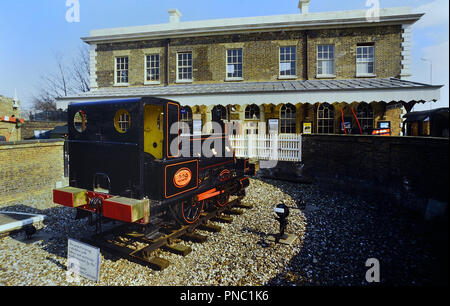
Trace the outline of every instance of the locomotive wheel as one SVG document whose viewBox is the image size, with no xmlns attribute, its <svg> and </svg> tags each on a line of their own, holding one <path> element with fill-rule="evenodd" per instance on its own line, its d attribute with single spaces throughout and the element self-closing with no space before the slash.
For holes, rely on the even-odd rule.
<svg viewBox="0 0 450 306">
<path fill-rule="evenodd" d="M 230 194 L 226 193 L 225 193 L 218 196 L 217 195 L 216 202 L 219 207 L 225 207 L 229 202 Z"/>
<path fill-rule="evenodd" d="M 176 216 L 180 224 L 192 224 L 196 223 L 199 219 L 203 210 L 204 205 L 204 201 L 200 202 L 195 201 L 191 199 L 192 200 L 185 200 L 177 204 L 175 208 L 175 210 Z"/>
</svg>

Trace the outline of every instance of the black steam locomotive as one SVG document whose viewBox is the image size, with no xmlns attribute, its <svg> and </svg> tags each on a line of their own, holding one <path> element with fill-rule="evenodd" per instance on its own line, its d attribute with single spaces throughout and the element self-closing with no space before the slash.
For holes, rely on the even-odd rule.
<svg viewBox="0 0 450 306">
<path fill-rule="evenodd" d="M 53 190 L 54 203 L 78 209 L 79 215 L 89 214 L 120 221 L 145 225 L 151 224 L 155 219 L 168 216 L 180 224 L 193 224 L 198 221 L 203 211 L 210 210 L 227 205 L 231 195 L 244 195 L 249 183 L 248 176 L 253 170 L 248 160 L 235 158 L 234 151 L 226 134 L 199 135 L 183 134 L 180 119 L 180 103 L 154 97 L 144 97 L 133 99 L 93 102 L 70 105 L 68 111 L 69 141 L 68 139 L 70 187 Z"/>
</svg>

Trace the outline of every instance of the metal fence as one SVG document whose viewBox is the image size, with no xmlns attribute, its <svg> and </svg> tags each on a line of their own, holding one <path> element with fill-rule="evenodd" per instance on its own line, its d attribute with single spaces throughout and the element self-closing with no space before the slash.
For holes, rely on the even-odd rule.
<svg viewBox="0 0 450 306">
<path fill-rule="evenodd" d="M 302 136 L 298 134 L 273 134 L 271 135 L 234 135 L 229 137 L 234 149 L 236 153 L 236 157 L 247 158 L 262 160 L 270 160 L 287 161 L 300 162 L 302 158 L 301 154 Z"/>
<path fill-rule="evenodd" d="M 29 113 L 28 118 L 29 116 L 28 121 L 56 121 L 67 122 L 67 116 L 68 116 L 67 112 L 59 111 L 42 111 L 44 112 L 33 113 Z"/>
</svg>

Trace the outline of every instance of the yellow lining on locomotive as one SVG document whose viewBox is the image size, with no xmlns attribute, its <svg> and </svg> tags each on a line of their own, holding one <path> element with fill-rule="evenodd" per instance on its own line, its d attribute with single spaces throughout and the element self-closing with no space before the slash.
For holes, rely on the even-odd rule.
<svg viewBox="0 0 450 306">
<path fill-rule="evenodd" d="M 163 157 L 164 129 L 163 131 L 164 123 L 164 119 L 163 106 L 153 105 L 146 105 L 144 112 L 144 151 L 152 155 L 156 159 L 162 159 Z"/>
<path fill-rule="evenodd" d="M 115 128 L 119 133 L 123 134 L 127 132 L 130 129 L 131 125 L 131 117 L 128 111 L 124 109 L 121 109 L 116 112 L 114 120 L 114 124 Z"/>
</svg>

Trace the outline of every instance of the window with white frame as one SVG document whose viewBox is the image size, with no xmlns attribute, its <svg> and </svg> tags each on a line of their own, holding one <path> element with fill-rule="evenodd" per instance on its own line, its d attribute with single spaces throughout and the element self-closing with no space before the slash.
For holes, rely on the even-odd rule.
<svg viewBox="0 0 450 306">
<path fill-rule="evenodd" d="M 129 78 L 129 58 L 127 57 L 117 57 L 116 59 L 115 80 L 116 84 L 128 84 Z"/>
<path fill-rule="evenodd" d="M 159 83 L 160 81 L 160 56 L 161 55 L 157 54 L 146 55 L 146 77 L 145 81 L 148 83 Z"/>
<path fill-rule="evenodd" d="M 358 45 L 357 48 L 357 60 L 356 64 L 357 72 L 357 76 L 360 76 L 375 75 L 375 46 L 372 44 L 367 44 L 365 45 Z"/>
<path fill-rule="evenodd" d="M 280 47 L 280 52 L 279 71 L 280 77 L 296 77 L 296 47 L 294 46 L 290 46 L 286 47 Z"/>
<path fill-rule="evenodd" d="M 321 45 L 317 46 L 317 57 L 318 61 L 317 74 L 319 76 L 334 76 L 335 72 L 334 61 L 334 45 Z"/>
<path fill-rule="evenodd" d="M 183 52 L 177 54 L 177 81 L 186 82 L 192 82 L 193 77 L 192 52 Z"/>
<path fill-rule="evenodd" d="M 296 109 L 294 105 L 290 104 L 285 104 L 281 107 L 280 114 L 280 133 L 284 134 L 285 133 L 296 133 Z"/>
<path fill-rule="evenodd" d="M 243 62 L 242 49 L 231 49 L 227 50 L 227 65 L 226 69 L 227 75 L 227 79 L 242 79 L 243 77 Z"/>
<path fill-rule="evenodd" d="M 333 106 L 327 103 L 323 103 L 319 105 L 317 115 L 317 124 L 318 130 L 317 132 L 321 134 L 333 134 L 334 132 L 334 110 Z"/>
</svg>

